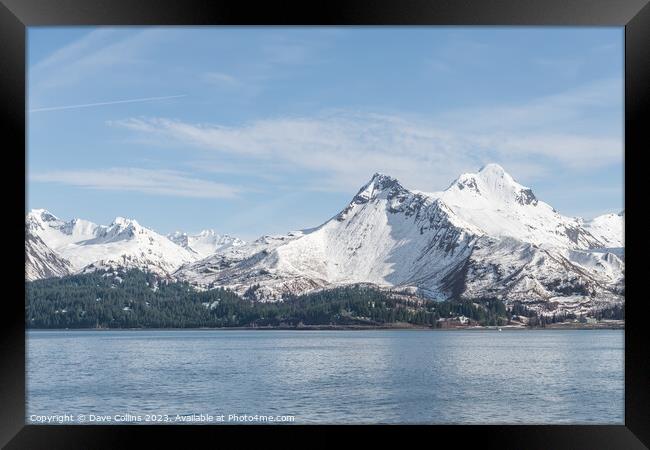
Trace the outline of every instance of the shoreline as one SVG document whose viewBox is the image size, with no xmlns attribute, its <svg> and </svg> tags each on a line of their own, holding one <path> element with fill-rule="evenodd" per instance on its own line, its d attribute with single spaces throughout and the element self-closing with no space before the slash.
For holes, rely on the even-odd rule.
<svg viewBox="0 0 650 450">
<path fill-rule="evenodd" d="M 497 331 L 525 330 L 529 331 L 548 330 L 625 330 L 625 323 L 619 323 L 593 324 L 557 323 L 543 327 L 531 327 L 514 325 L 494 326 L 459 326 L 438 328 L 409 325 L 383 326 L 347 325 L 318 325 L 295 327 L 284 326 L 270 327 L 191 327 L 181 328 L 177 327 L 161 328 L 149 328 L 145 327 L 133 328 L 26 328 L 26 332 L 33 331 L 149 331 L 250 331 L 366 331 L 375 330 L 379 331 L 394 330 L 437 331 Z"/>
</svg>

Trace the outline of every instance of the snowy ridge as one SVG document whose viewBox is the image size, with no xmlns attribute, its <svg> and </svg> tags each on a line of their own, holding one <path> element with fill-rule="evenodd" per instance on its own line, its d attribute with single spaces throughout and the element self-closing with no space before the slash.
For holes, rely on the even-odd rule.
<svg viewBox="0 0 650 450">
<path fill-rule="evenodd" d="M 177 232 L 166 237 L 140 225 L 137 221 L 118 217 L 109 225 L 99 225 L 79 219 L 64 222 L 45 210 L 34 210 L 27 215 L 26 230 L 35 237 L 28 243 L 34 248 L 29 277 L 34 278 L 102 268 L 137 267 L 183 280 L 203 289 L 225 287 L 259 301 L 278 301 L 286 296 L 343 285 L 365 283 L 435 299 L 475 299 L 499 298 L 507 303 L 522 302 L 543 313 L 595 309 L 624 302 L 624 214 L 609 214 L 587 221 L 562 215 L 549 205 L 537 198 L 531 189 L 518 183 L 497 164 L 488 164 L 477 172 L 462 174 L 444 191 L 427 193 L 406 189 L 392 176 L 376 173 L 356 194 L 345 208 L 318 227 L 274 236 L 263 236 L 249 243 L 209 230 L 196 234 Z"/>
<path fill-rule="evenodd" d="M 602 247 L 605 243 L 582 227 L 579 219 L 562 216 L 549 205 L 537 199 L 531 189 L 518 183 L 497 164 L 488 164 L 475 174 L 462 174 L 446 191 L 436 194 L 438 200 L 448 205 L 455 215 L 467 223 L 478 227 L 482 234 L 497 237 L 511 237 L 527 242 L 539 245 L 585 248 Z"/>
<path fill-rule="evenodd" d="M 393 177 L 377 173 L 360 190 L 340 213 L 316 228 L 282 236 L 266 237 L 234 249 L 229 249 L 183 267 L 174 275 L 208 289 L 217 286 L 225 286 L 260 300 L 280 300 L 285 294 L 299 294 L 311 290 L 354 283 L 371 283 L 381 287 L 407 289 L 435 299 L 497 297 L 506 301 L 543 302 L 550 307 L 550 299 L 572 299 L 573 304 L 597 304 L 623 301 L 623 280 L 624 264 L 621 258 L 607 248 L 616 242 L 600 233 L 594 233 L 579 219 L 562 216 L 549 205 L 537 199 L 531 189 L 518 183 L 498 165 L 489 164 L 476 173 L 463 174 L 444 191 L 431 193 L 408 191 Z"/>
<path fill-rule="evenodd" d="M 623 261 L 612 253 L 595 252 L 565 248 L 545 248 L 508 238 L 496 240 L 492 238 L 483 238 L 477 243 L 467 263 L 462 294 L 468 298 L 492 297 L 527 303 L 543 302 L 555 297 L 559 298 L 570 296 L 576 300 L 598 300 L 620 304 L 623 300 Z"/>
<path fill-rule="evenodd" d="M 191 251 L 201 258 L 207 257 L 219 251 L 222 251 L 231 246 L 240 246 L 246 243 L 240 239 L 229 235 L 220 235 L 210 228 L 209 230 L 204 230 L 197 234 L 188 234 L 184 232 L 177 231 L 167 235 L 170 240 L 178 245 Z"/>
<path fill-rule="evenodd" d="M 162 274 L 168 274 L 183 265 L 199 258 L 196 254 L 175 244 L 167 238 L 141 225 L 135 220 L 118 217 L 109 225 L 99 225 L 80 219 L 76 219 L 66 222 L 45 210 L 37 209 L 30 212 L 26 219 L 26 226 L 30 233 L 38 237 L 60 257 L 70 262 L 74 272 L 101 267 L 115 267 L 138 268 Z"/>
</svg>

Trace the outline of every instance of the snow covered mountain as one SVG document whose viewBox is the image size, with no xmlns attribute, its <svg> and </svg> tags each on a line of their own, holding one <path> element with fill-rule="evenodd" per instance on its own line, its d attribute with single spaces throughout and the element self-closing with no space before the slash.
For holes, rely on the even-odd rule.
<svg viewBox="0 0 650 450">
<path fill-rule="evenodd" d="M 79 219 L 64 222 L 45 210 L 32 210 L 26 218 L 26 279 L 34 279 L 102 268 L 135 267 L 184 280 L 202 288 L 227 287 L 247 297 L 265 301 L 281 300 L 283 296 L 348 284 L 371 283 L 383 288 L 439 299 L 462 298 L 479 300 L 496 297 L 510 303 L 517 301 L 546 313 L 565 311 L 580 312 L 624 302 L 624 214 L 607 214 L 588 221 L 564 216 L 535 196 L 531 189 L 518 183 L 497 164 L 489 164 L 476 173 L 462 174 L 444 191 L 429 193 L 409 190 L 389 175 L 376 174 L 358 192 L 341 212 L 318 227 L 276 236 L 263 236 L 249 243 L 208 230 L 195 235 L 177 232 L 165 237 L 131 220 L 118 217 L 109 225 L 99 225 Z"/>
<path fill-rule="evenodd" d="M 526 242 L 539 245 L 584 248 L 602 247 L 604 243 L 581 226 L 581 220 L 563 216 L 550 206 L 536 198 L 531 189 L 518 184 L 500 165 L 488 164 L 477 173 L 463 174 L 444 192 L 431 194 L 451 209 L 454 215 L 465 222 L 464 227 L 477 226 L 479 234 L 497 237 L 510 237 Z"/>
<path fill-rule="evenodd" d="M 29 234 L 39 239 L 58 257 L 69 262 L 72 271 L 91 270 L 99 268 L 119 267 L 138 268 L 162 274 L 168 274 L 186 263 L 194 261 L 199 258 L 196 254 L 172 242 L 168 238 L 140 225 L 137 221 L 118 217 L 109 225 L 99 225 L 80 219 L 75 219 L 65 222 L 44 209 L 36 209 L 27 214 L 26 227 Z"/>
<path fill-rule="evenodd" d="M 609 247 L 615 248 L 624 246 L 624 219 L 625 221 L 624 210 L 618 214 L 605 214 L 584 222 L 583 225 L 591 234 L 595 236 Z"/>
<path fill-rule="evenodd" d="M 43 278 L 60 277 L 68 275 L 72 273 L 72 267 L 69 261 L 61 257 L 44 243 L 40 237 L 30 232 L 26 226 L 25 245 L 25 280 L 30 281 Z"/>
<path fill-rule="evenodd" d="M 174 276 L 206 288 L 226 286 L 240 293 L 263 300 L 279 300 L 284 295 L 351 283 L 372 283 L 382 287 L 416 292 L 434 299 L 460 298 L 479 299 L 496 297 L 507 301 L 522 301 L 534 305 L 543 303 L 545 310 L 587 308 L 623 301 L 623 260 L 608 248 L 623 242 L 613 227 L 601 226 L 602 219 L 585 223 L 579 219 L 566 217 L 535 197 L 532 190 L 518 183 L 497 164 L 489 164 L 476 173 L 463 174 L 443 192 L 427 193 L 408 190 L 390 176 L 376 173 L 342 211 L 318 227 L 281 236 L 265 236 L 249 244 L 227 248 L 209 257 L 180 268 Z"/>
<path fill-rule="evenodd" d="M 167 235 L 171 241 L 193 252 L 201 258 L 207 257 L 219 251 L 221 251 L 231 246 L 238 246 L 246 244 L 240 238 L 227 235 L 219 235 L 213 230 L 209 229 L 193 235 L 178 231 Z"/>
</svg>

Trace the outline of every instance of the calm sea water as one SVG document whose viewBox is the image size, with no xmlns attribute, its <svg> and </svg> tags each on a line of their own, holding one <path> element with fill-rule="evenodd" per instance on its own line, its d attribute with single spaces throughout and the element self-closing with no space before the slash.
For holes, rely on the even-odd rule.
<svg viewBox="0 0 650 450">
<path fill-rule="evenodd" d="M 201 330 L 175 331 L 143 330 L 139 331 L 29 331 L 27 341 L 27 422 L 34 423 L 47 416 L 68 414 L 73 422 L 95 422 L 99 416 L 142 423 L 147 419 L 176 421 L 179 415 L 200 421 L 201 413 L 213 423 L 222 420 L 228 424 L 231 413 L 248 422 L 256 416 L 294 416 L 295 423 L 537 423 L 576 423 L 623 424 L 624 414 L 624 335 L 622 330 L 419 331 L 415 330 L 325 331 L 224 331 Z"/>
</svg>

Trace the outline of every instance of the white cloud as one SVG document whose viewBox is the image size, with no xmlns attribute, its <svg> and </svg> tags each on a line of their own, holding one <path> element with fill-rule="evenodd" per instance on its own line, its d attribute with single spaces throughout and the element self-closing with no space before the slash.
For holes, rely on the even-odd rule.
<svg viewBox="0 0 650 450">
<path fill-rule="evenodd" d="M 52 171 L 30 174 L 30 181 L 56 183 L 92 189 L 116 191 L 128 191 L 167 196 L 201 198 L 234 198 L 241 192 L 239 188 L 207 180 L 194 178 L 182 172 L 169 170 L 155 170 L 136 168 L 111 168 L 102 170 L 82 170 Z"/>
<path fill-rule="evenodd" d="M 540 156 L 548 158 L 560 164 L 568 169 L 579 170 L 593 169 L 623 161 L 623 141 L 618 138 L 608 138 L 563 134 L 546 134 L 542 135 L 532 135 L 512 136 L 500 135 L 490 136 L 482 140 L 484 145 L 495 148 L 503 158 L 519 158 L 523 155 Z"/>
<path fill-rule="evenodd" d="M 186 150 L 193 148 L 201 150 L 201 160 L 218 160 L 228 157 L 229 171 L 234 172 L 239 164 L 248 171 L 257 170 L 261 177 L 265 172 L 264 164 L 272 164 L 274 174 L 299 170 L 311 175 L 309 189 L 348 192 L 357 188 L 375 171 L 391 173 L 410 187 L 425 190 L 436 190 L 446 186 L 460 173 L 474 170 L 488 162 L 498 162 L 523 182 L 532 181 L 560 168 L 570 170 L 590 170 L 621 162 L 623 157 L 623 140 L 616 130 L 618 124 L 609 124 L 610 130 L 594 125 L 593 114 L 604 108 L 615 108 L 616 102 L 621 103 L 618 80 L 605 80 L 572 91 L 536 99 L 524 104 L 462 109 L 431 117 L 339 111 L 317 114 L 310 117 L 281 117 L 258 120 L 236 126 L 194 123 L 168 118 L 131 118 L 110 123 L 165 143 L 174 142 Z M 569 125 L 582 122 L 590 125 L 573 131 Z"/>
<path fill-rule="evenodd" d="M 191 146 L 221 155 L 235 155 L 246 168 L 251 161 L 265 161 L 292 170 L 299 168 L 314 174 L 311 189 L 346 191 L 357 188 L 374 171 L 383 171 L 402 178 L 405 182 L 424 183 L 427 187 L 437 182 L 449 183 L 449 172 L 472 168 L 481 162 L 466 163 L 474 157 L 466 154 L 458 154 L 457 149 L 464 149 L 459 145 L 453 145 L 455 137 L 446 133 L 388 116 L 341 113 L 334 115 L 323 115 L 311 118 L 282 118 L 261 120 L 237 127 L 187 123 L 176 120 L 157 118 L 149 119 L 137 118 L 114 122 L 112 124 L 150 135 L 155 135 L 164 140 L 173 140 L 184 146 Z"/>
</svg>

